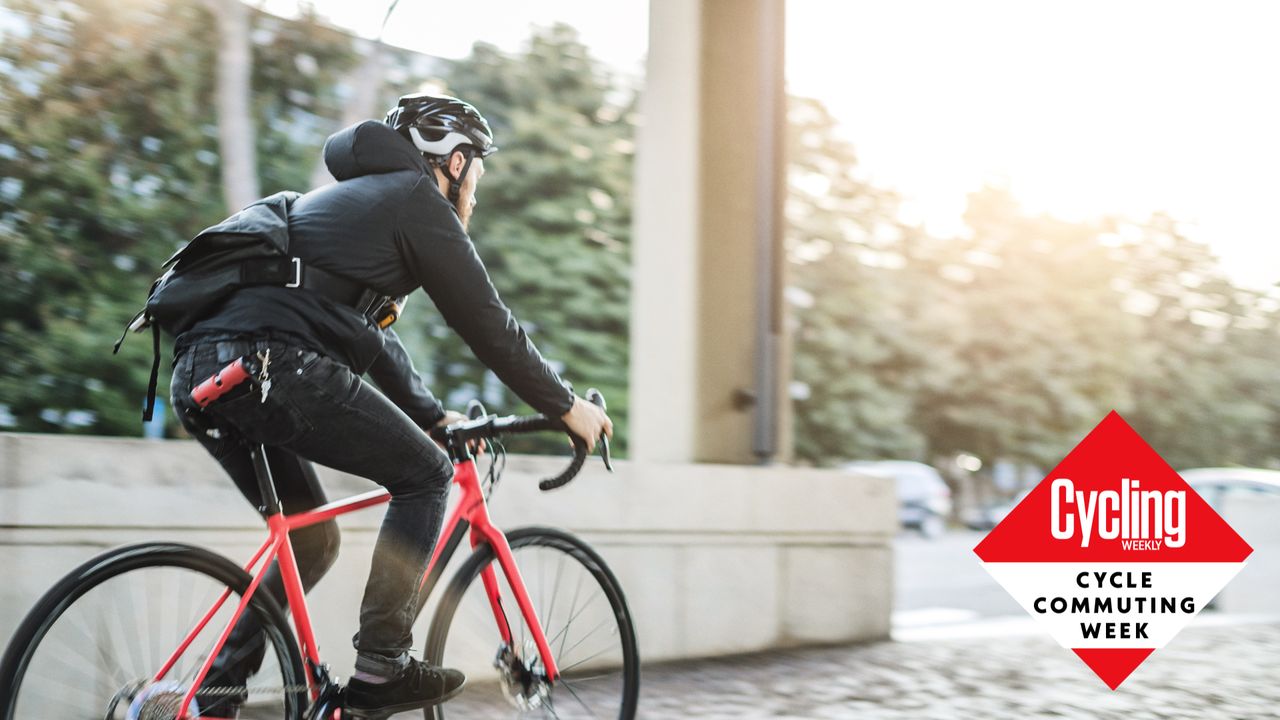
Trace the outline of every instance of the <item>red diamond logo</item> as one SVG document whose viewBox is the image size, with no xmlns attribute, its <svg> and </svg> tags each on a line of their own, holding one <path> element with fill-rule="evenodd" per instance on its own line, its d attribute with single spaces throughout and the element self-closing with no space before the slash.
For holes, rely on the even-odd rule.
<svg viewBox="0 0 1280 720">
<path fill-rule="evenodd" d="M 1253 550 L 1116 412 L 1111 413 L 974 549 L 988 571 L 1063 647 L 1073 650 L 1110 688 L 1115 689 L 1155 650 L 1164 646 L 1238 573 Z"/>
</svg>

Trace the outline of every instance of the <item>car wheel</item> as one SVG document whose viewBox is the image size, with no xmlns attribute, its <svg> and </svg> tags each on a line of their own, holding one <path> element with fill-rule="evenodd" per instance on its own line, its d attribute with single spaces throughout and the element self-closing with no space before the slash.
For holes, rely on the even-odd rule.
<svg viewBox="0 0 1280 720">
<path fill-rule="evenodd" d="M 932 539 L 936 539 L 942 536 L 945 532 L 945 522 L 941 516 L 930 514 L 923 519 L 920 526 L 920 532 L 925 538 Z"/>
</svg>

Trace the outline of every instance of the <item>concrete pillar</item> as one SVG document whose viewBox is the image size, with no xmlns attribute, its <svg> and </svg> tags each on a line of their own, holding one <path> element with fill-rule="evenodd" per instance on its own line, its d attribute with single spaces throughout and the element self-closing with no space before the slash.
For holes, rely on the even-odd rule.
<svg viewBox="0 0 1280 720">
<path fill-rule="evenodd" d="M 784 265 L 781 260 L 784 116 L 782 27 L 782 0 L 651 0 L 650 46 L 637 157 L 632 289 L 631 456 L 641 461 L 747 463 L 790 458 L 785 324 L 781 320 Z"/>
</svg>

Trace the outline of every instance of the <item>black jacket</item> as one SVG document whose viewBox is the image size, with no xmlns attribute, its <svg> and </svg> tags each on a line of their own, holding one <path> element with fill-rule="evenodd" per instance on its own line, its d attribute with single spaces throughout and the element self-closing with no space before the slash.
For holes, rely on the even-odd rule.
<svg viewBox="0 0 1280 720">
<path fill-rule="evenodd" d="M 448 323 L 464 340 L 479 359 L 521 398 L 544 415 L 559 416 L 572 407 L 573 395 L 554 370 L 550 368 L 499 297 L 452 204 L 440 192 L 431 169 L 410 142 L 380 122 L 367 121 L 337 132 L 326 141 L 323 159 L 338 182 L 312 191 L 294 200 L 288 214 L 291 253 L 310 265 L 343 276 L 387 296 L 400 297 L 422 286 Z M 231 333 L 285 336 L 347 364 L 357 373 L 367 372 L 383 393 L 420 425 L 428 428 L 444 413 L 414 368 L 395 332 L 380 329 L 354 309 L 307 290 L 259 286 L 239 290 L 215 312 L 177 339 L 180 346 L 202 336 Z"/>
</svg>

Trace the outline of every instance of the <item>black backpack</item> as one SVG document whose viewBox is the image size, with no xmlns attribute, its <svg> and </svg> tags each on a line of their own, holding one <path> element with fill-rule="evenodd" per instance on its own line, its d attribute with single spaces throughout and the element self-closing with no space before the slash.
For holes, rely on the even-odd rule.
<svg viewBox="0 0 1280 720">
<path fill-rule="evenodd" d="M 237 288 L 254 285 L 300 285 L 301 262 L 289 254 L 288 212 L 290 205 L 300 194 L 293 192 L 280 192 L 250 205 L 220 223 L 202 231 L 161 265 L 165 272 L 153 283 L 143 310 L 139 314 L 146 325 L 156 325 L 171 336 L 176 336 L 210 313 Z"/>
<path fill-rule="evenodd" d="M 365 314 L 385 302 L 385 298 L 359 284 L 313 267 L 304 270 L 302 260 L 289 253 L 288 215 L 291 204 L 301 194 L 285 191 L 269 196 L 250 205 L 218 224 L 203 230 L 161 265 L 165 272 L 153 282 L 144 306 L 133 318 L 113 349 L 116 354 L 130 330 L 137 332 L 152 328 L 154 355 L 143 421 L 150 421 L 153 413 L 160 358 L 160 331 L 176 337 L 210 314 L 238 288 L 260 285 L 315 289 L 337 301 L 351 305 Z"/>
</svg>

